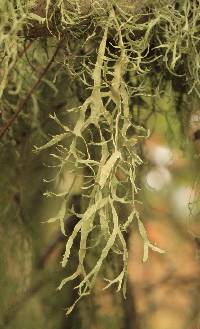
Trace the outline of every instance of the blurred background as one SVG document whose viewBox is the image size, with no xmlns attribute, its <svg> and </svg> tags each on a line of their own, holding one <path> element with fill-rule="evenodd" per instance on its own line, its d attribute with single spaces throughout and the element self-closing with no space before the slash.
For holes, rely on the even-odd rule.
<svg viewBox="0 0 200 329">
<path fill-rule="evenodd" d="M 103 291 L 105 284 L 103 277 L 99 279 L 93 294 L 81 300 L 69 317 L 65 316 L 66 307 L 74 302 L 77 297 L 76 289 L 70 283 L 60 291 L 56 289 L 64 276 L 74 268 L 61 269 L 61 261 L 66 241 L 57 224 L 43 224 L 43 219 L 56 212 L 58 206 L 57 201 L 40 196 L 46 191 L 46 186 L 42 181 L 49 169 L 44 166 L 45 153 L 36 157 L 32 151 L 32 145 L 36 143 L 37 136 L 19 140 L 19 147 L 28 152 L 22 166 L 17 164 L 17 157 L 23 157 L 23 152 L 17 154 L 8 151 L 2 155 L 2 172 L 6 171 L 7 161 L 13 158 L 16 164 L 7 177 L 2 177 L 1 183 L 5 190 L 1 197 L 1 215 L 2 219 L 0 227 L 1 240 L 0 265 L 1 328 L 19 329 L 109 329 L 200 329 L 200 233 L 199 214 L 200 208 L 199 197 L 200 181 L 199 148 L 198 141 L 190 137 L 198 130 L 198 121 L 193 132 L 189 132 L 184 138 L 180 138 L 180 125 L 174 111 L 167 112 L 171 102 L 166 99 L 160 111 L 148 118 L 149 137 L 141 147 L 144 164 L 138 172 L 141 189 L 138 195 L 138 209 L 151 241 L 166 251 L 165 255 L 150 251 L 147 263 L 142 263 L 143 249 L 143 242 L 134 223 L 128 237 L 129 251 L 127 298 L 123 299 L 122 294 L 115 291 L 115 287 Z M 71 203 L 78 212 L 79 198 L 79 183 L 72 192 Z M 60 191 L 73 180 L 67 170 L 60 183 Z M 46 131 L 54 129 L 48 122 L 45 127 Z M 114 270 L 119 264 L 108 264 Z M 42 104 L 44 112 L 49 103 Z M 67 228 L 69 234 L 72 228 L 69 224 Z"/>
<path fill-rule="evenodd" d="M 138 211 L 147 231 L 150 241 L 166 251 L 164 255 L 150 251 L 148 261 L 143 264 L 143 241 L 139 235 L 136 221 L 128 233 L 129 256 L 127 298 L 123 298 L 121 292 L 117 292 L 114 286 L 106 290 L 104 276 L 99 278 L 93 294 L 82 299 L 69 317 L 65 316 L 67 306 L 72 305 L 77 298 L 77 291 L 72 283 L 67 285 L 60 291 L 56 289 L 63 278 L 73 272 L 75 264 L 71 263 L 67 269 L 61 267 L 62 256 L 65 249 L 66 239 L 61 233 L 58 223 L 46 224 L 45 220 L 55 215 L 60 205 L 57 198 L 47 198 L 44 194 L 52 188 L 53 183 L 47 184 L 42 180 L 52 178 L 54 174 L 53 169 L 49 167 L 49 150 L 45 150 L 38 155 L 33 152 L 34 145 L 41 145 L 49 139 L 49 135 L 57 134 L 59 128 L 48 116 L 55 113 L 63 123 L 73 124 L 77 118 L 66 110 L 81 104 L 88 94 L 79 81 L 70 76 L 64 64 L 61 70 L 60 62 L 64 62 L 61 53 L 37 92 L 22 113 L 13 129 L 9 131 L 4 142 L 0 144 L 0 309 L 0 328 L 5 329 L 148 329 L 200 329 L 200 224 L 199 220 L 200 204 L 200 168 L 199 151 L 200 107 L 198 103 L 195 109 L 179 108 L 187 105 L 183 102 L 175 102 L 182 92 L 172 90 L 167 80 L 164 95 L 154 97 L 134 96 L 130 107 L 135 124 L 149 129 L 149 137 L 139 146 L 138 151 L 143 160 L 143 165 L 137 169 L 137 185 L 141 187 L 138 196 Z M 23 72 L 23 85 L 22 94 L 26 94 L 27 85 L 30 89 L 36 77 L 49 60 L 48 45 L 44 39 L 33 43 L 19 64 L 27 69 Z M 83 180 L 83 173 L 79 172 L 79 176 L 71 193 L 70 205 L 78 212 L 80 211 L 80 186 Z M 73 183 L 73 176 L 66 167 L 60 180 L 56 182 L 60 193 Z M 1 124 L 8 121 L 13 111 L 6 98 L 1 105 Z M 121 266 L 113 261 L 114 257 L 108 257 L 106 266 L 108 271 L 114 272 Z M 67 219 L 66 229 L 69 236 L 77 219 L 72 216 Z M 19 98 L 11 93 L 9 97 L 10 103 L 17 103 Z M 73 251 L 75 260 L 79 245 Z M 151 88 L 151 77 L 147 83 Z M 50 48 L 54 49 L 55 45 L 50 43 Z M 74 57 L 74 65 L 79 65 Z M 30 65 L 29 58 L 36 68 Z M 68 49 L 62 48 L 67 53 Z"/>
</svg>

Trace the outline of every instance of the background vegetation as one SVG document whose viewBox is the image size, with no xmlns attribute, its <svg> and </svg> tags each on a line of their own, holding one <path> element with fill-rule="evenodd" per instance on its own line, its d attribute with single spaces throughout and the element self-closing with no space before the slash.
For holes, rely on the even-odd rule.
<svg viewBox="0 0 200 329">
<path fill-rule="evenodd" d="M 199 310 L 199 163 L 200 114 L 199 107 L 199 60 L 200 4 L 198 0 L 134 1 L 67 1 L 1 0 L 0 5 L 0 94 L 1 98 L 0 161 L 1 165 L 0 178 L 0 235 L 0 277 L 2 302 L 0 324 L 2 328 L 127 328 L 199 328 Z"/>
</svg>

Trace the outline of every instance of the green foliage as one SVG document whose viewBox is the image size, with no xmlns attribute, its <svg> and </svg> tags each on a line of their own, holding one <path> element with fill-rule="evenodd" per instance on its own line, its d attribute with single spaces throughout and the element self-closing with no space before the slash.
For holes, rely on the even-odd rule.
<svg viewBox="0 0 200 329">
<path fill-rule="evenodd" d="M 127 242 L 125 236 L 134 219 L 137 220 L 139 232 L 144 242 L 144 262 L 148 257 L 148 248 L 161 253 L 164 252 L 150 242 L 137 210 L 137 169 L 143 163 L 139 151 L 141 142 L 148 136 L 145 120 L 136 120 L 135 105 L 140 102 L 144 102 L 144 98 L 162 95 L 170 79 L 172 86 L 178 83 L 185 88 L 180 91 L 186 94 L 199 93 L 199 36 L 200 28 L 199 17 L 200 11 L 199 1 L 166 1 L 164 7 L 162 1 L 145 1 L 141 12 L 137 2 L 130 12 L 128 4 L 117 1 L 95 1 L 93 5 L 84 8 L 82 1 L 69 2 L 60 0 L 55 3 L 47 0 L 41 10 L 34 0 L 24 2 L 20 0 L 11 2 L 1 1 L 0 8 L 1 19 L 0 24 L 0 39 L 1 43 L 0 54 L 2 63 L 0 93 L 2 97 L 2 114 L 8 107 L 10 113 L 18 111 L 18 96 L 23 98 L 38 77 L 38 73 L 51 56 L 58 39 L 62 40 L 59 51 L 40 89 L 31 94 L 29 108 L 21 117 L 26 124 L 31 127 L 40 125 L 39 103 L 45 95 L 45 85 L 57 94 L 56 81 L 64 75 L 73 80 L 74 90 L 74 97 L 80 92 L 82 96 L 78 104 L 71 108 L 65 105 L 66 115 L 75 118 L 70 123 L 60 119 L 57 113 L 50 115 L 59 130 L 44 146 L 34 148 L 36 152 L 52 149 L 50 159 L 52 167 L 57 170 L 54 180 L 62 176 L 66 168 L 70 163 L 72 174 L 82 174 L 85 180 L 80 188 L 81 198 L 81 213 L 67 207 L 75 179 L 70 187 L 61 194 L 56 191 L 47 193 L 48 197 L 61 197 L 61 205 L 57 214 L 47 222 L 59 221 L 62 233 L 65 234 L 64 219 L 68 214 L 75 214 L 79 219 L 67 240 L 62 262 L 63 268 L 68 265 L 73 248 L 79 236 L 79 247 L 76 271 L 61 282 L 59 290 L 68 282 L 80 278 L 78 286 L 79 299 L 66 311 L 70 313 L 78 300 L 83 296 L 89 294 L 94 287 L 98 275 L 102 273 L 108 255 L 116 254 L 121 260 L 121 271 L 113 278 L 107 278 L 107 287 L 116 284 L 118 292 L 122 287 L 124 297 L 126 293 L 126 282 L 128 258 Z M 21 55 L 24 51 L 24 42 L 27 38 L 31 39 L 27 52 L 26 61 Z M 88 260 L 93 249 L 97 249 L 97 260 L 92 265 Z M 36 34 L 40 32 L 43 39 L 33 41 L 33 29 Z M 7 113 L 2 121 L 7 122 Z"/>
</svg>

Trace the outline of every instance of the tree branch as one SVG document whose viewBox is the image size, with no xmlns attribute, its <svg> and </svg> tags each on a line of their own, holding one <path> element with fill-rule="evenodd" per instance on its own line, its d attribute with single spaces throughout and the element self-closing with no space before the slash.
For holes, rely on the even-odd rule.
<svg viewBox="0 0 200 329">
<path fill-rule="evenodd" d="M 29 91 L 25 97 L 19 104 L 15 112 L 11 118 L 7 122 L 4 127 L 0 130 L 0 140 L 10 128 L 17 118 L 21 111 L 22 111 L 29 100 L 31 96 L 36 90 L 39 86 L 42 81 L 43 77 L 45 76 L 53 62 L 60 48 L 63 41 L 63 38 L 58 44 L 50 60 L 40 75 L 38 79 Z"/>
</svg>

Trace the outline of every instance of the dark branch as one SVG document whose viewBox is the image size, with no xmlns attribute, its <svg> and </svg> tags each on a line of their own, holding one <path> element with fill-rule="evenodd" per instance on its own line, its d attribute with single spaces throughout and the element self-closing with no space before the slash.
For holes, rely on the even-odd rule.
<svg viewBox="0 0 200 329">
<path fill-rule="evenodd" d="M 22 111 L 29 100 L 31 96 L 37 89 L 41 83 L 44 76 L 45 76 L 53 62 L 60 48 L 63 41 L 63 38 L 58 44 L 50 60 L 40 75 L 38 79 L 29 91 L 25 97 L 19 104 L 15 112 L 11 118 L 7 122 L 4 127 L 0 130 L 0 139 L 2 138 L 12 125 L 15 121 L 20 113 Z"/>
</svg>

